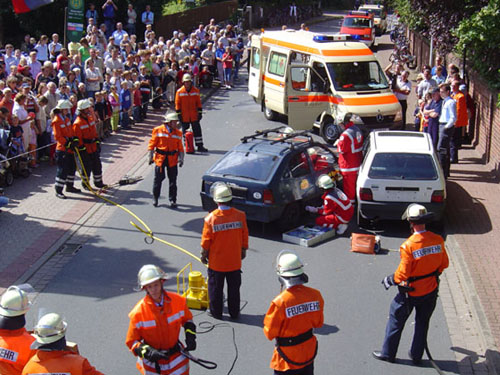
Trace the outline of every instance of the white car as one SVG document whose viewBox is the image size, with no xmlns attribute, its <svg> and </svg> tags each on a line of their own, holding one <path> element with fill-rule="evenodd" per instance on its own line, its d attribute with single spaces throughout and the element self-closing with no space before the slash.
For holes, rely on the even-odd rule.
<svg viewBox="0 0 500 375">
<path fill-rule="evenodd" d="M 377 37 L 385 33 L 387 29 L 387 23 L 385 10 L 383 5 L 370 4 L 366 4 L 359 7 L 358 11 L 368 11 L 374 15 L 374 23 Z"/>
<path fill-rule="evenodd" d="M 446 183 L 443 172 L 436 153 L 433 147 L 430 136 L 426 133 L 406 131 L 380 131 L 370 133 L 364 160 L 360 169 L 357 181 L 357 218 L 358 226 L 365 226 L 372 220 L 400 220 L 403 213 L 410 203 L 419 203 L 435 214 L 435 220 L 440 221 L 444 214 L 446 198 Z"/>
</svg>

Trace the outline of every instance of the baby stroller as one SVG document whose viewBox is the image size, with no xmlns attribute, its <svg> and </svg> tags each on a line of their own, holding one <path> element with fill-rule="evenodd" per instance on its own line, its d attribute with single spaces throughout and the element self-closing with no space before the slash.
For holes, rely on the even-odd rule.
<svg viewBox="0 0 500 375">
<path fill-rule="evenodd" d="M 30 160 L 30 155 L 23 155 L 25 152 L 23 144 L 22 137 L 12 137 L 11 141 L 8 148 L 7 155 L 7 159 L 15 158 L 9 161 L 10 167 L 14 176 L 21 176 L 27 178 L 30 174 L 29 164 Z"/>
<path fill-rule="evenodd" d="M 8 161 L 6 156 L 8 151 L 9 130 L 4 129 L 0 129 L 0 186 L 8 186 L 12 185 L 14 179 L 13 174 L 11 167 L 11 163 Z"/>
</svg>

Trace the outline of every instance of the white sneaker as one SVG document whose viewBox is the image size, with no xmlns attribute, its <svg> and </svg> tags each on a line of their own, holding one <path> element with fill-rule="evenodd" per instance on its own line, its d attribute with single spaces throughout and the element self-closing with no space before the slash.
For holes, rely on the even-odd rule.
<svg viewBox="0 0 500 375">
<path fill-rule="evenodd" d="M 348 227 L 348 225 L 346 224 L 340 224 L 337 228 L 337 234 L 340 235 L 344 233 Z"/>
</svg>

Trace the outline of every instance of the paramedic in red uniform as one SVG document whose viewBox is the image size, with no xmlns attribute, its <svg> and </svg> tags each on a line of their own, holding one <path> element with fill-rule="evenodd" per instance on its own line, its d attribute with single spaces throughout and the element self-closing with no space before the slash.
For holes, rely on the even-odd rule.
<svg viewBox="0 0 500 375">
<path fill-rule="evenodd" d="M 314 371 L 314 361 L 318 348 L 318 343 L 312 329 L 322 327 L 324 318 L 323 314 L 324 302 L 321 293 L 317 290 L 303 285 L 309 281 L 303 270 L 303 264 L 295 252 L 287 250 L 282 250 L 277 257 L 277 272 L 283 291 L 272 301 L 264 319 L 264 334 L 270 340 L 276 339 L 276 343 L 270 365 L 275 374 L 312 375 Z"/>
<path fill-rule="evenodd" d="M 183 86 L 176 92 L 175 101 L 175 108 L 181 122 L 183 134 L 188 130 L 190 125 L 192 127 L 195 143 L 199 152 L 209 152 L 203 145 L 203 140 L 200 122 L 202 118 L 202 107 L 200 93 L 199 89 L 193 86 L 192 82 L 192 78 L 190 74 L 184 74 L 182 78 Z"/>
<path fill-rule="evenodd" d="M 245 213 L 229 206 L 232 199 L 232 192 L 230 188 L 222 183 L 213 188 L 213 199 L 219 207 L 205 217 L 201 241 L 201 260 L 204 264 L 208 264 L 208 288 L 210 313 L 216 319 L 222 319 L 223 305 L 223 297 L 224 279 L 227 283 L 228 308 L 231 319 L 238 319 L 240 312 L 240 301 L 241 269 L 242 261 L 245 257 L 248 246 L 248 231 Z"/>
<path fill-rule="evenodd" d="M 340 136 L 337 144 L 339 155 L 339 159 L 338 161 L 341 174 L 343 177 L 343 189 L 345 193 L 353 205 L 355 203 L 356 195 L 356 182 L 358 174 L 363 157 L 363 144 L 364 138 L 361 130 L 351 121 L 352 113 L 347 113 L 344 117 L 343 126 L 346 128 Z"/>
<path fill-rule="evenodd" d="M 377 359 L 394 363 L 405 322 L 415 307 L 416 311 L 414 334 L 412 344 L 408 354 L 414 364 L 420 364 L 426 344 L 429 322 L 435 307 L 438 294 L 439 276 L 448 266 L 449 262 L 443 238 L 438 235 L 426 230 L 426 223 L 430 221 L 433 215 L 427 211 L 424 206 L 417 204 L 410 204 L 403 215 L 403 219 L 408 219 L 413 234 L 401 245 L 400 250 L 401 261 L 395 273 L 384 278 L 382 282 L 387 290 L 391 285 L 398 285 L 399 292 L 391 303 L 388 321 L 382 351 L 373 351 L 373 356 Z"/>
<path fill-rule="evenodd" d="M 75 353 L 67 348 L 65 336 L 67 325 L 60 315 L 56 313 L 50 313 L 41 317 L 34 329 L 33 335 L 37 340 L 31 345 L 36 351 L 22 371 L 22 375 L 41 374 L 41 375 L 54 374 L 91 375 L 104 375 L 92 366 L 86 358 Z"/>
<path fill-rule="evenodd" d="M 184 150 L 182 144 L 182 134 L 178 128 L 178 115 L 174 112 L 166 114 L 163 124 L 153 129 L 152 136 L 149 142 L 148 149 L 150 153 L 149 165 L 155 163 L 155 172 L 153 186 L 153 205 L 157 208 L 161 190 L 162 181 L 165 179 L 165 169 L 166 169 L 169 182 L 169 200 L 172 208 L 177 208 L 177 180 L 178 170 L 177 166 L 182 167 L 184 162 Z"/>
<path fill-rule="evenodd" d="M 146 290 L 146 296 L 138 302 L 129 314 L 130 322 L 125 342 L 129 349 L 138 357 L 136 366 L 143 375 L 151 374 L 170 375 L 189 375 L 189 360 L 180 352 L 181 344 L 179 340 L 180 331 L 183 326 L 185 333 L 185 351 L 196 350 L 196 327 L 192 320 L 192 314 L 188 308 L 185 298 L 176 293 L 168 292 L 163 289 L 163 284 L 167 277 L 165 273 L 158 267 L 154 265 L 143 265 L 139 271 L 138 276 L 138 288 Z"/>
<path fill-rule="evenodd" d="M 30 347 L 34 340 L 33 336 L 29 334 L 25 328 L 26 321 L 25 316 L 30 307 L 28 296 L 26 291 L 20 287 L 16 286 L 10 286 L 0 299 L 0 374 L 5 375 L 20 375 L 25 365 L 34 353 Z"/>
<path fill-rule="evenodd" d="M 319 215 L 316 219 L 316 225 L 323 226 L 327 226 L 337 231 L 337 234 L 343 234 L 347 228 L 350 221 L 354 213 L 353 205 L 344 192 L 337 188 L 330 176 L 326 174 L 319 176 L 317 183 L 318 186 L 326 192 L 322 195 L 323 202 L 323 206 L 318 208 L 319 207 L 305 206 L 306 211 L 319 214 Z"/>
</svg>

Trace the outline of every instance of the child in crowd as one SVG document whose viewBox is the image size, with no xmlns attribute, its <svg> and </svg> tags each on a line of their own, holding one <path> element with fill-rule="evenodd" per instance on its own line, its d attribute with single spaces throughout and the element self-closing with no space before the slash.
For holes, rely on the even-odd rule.
<svg viewBox="0 0 500 375">
<path fill-rule="evenodd" d="M 47 130 L 47 125 L 48 117 L 46 111 L 46 107 L 48 103 L 47 97 L 43 96 L 39 96 L 37 100 L 38 100 L 39 110 L 36 114 L 36 118 L 40 127 L 40 133 L 37 138 L 37 142 L 38 148 L 41 148 L 38 152 L 39 160 L 42 161 L 49 161 L 49 148 L 42 148 L 47 146 L 50 142 L 51 137 L 49 132 Z"/>
<path fill-rule="evenodd" d="M 120 124 L 122 129 L 129 129 L 129 110 L 132 104 L 131 95 L 130 91 L 128 87 L 128 83 L 125 79 L 121 83 L 121 89 L 119 98 L 120 104 Z"/>
<path fill-rule="evenodd" d="M 98 136 L 101 141 L 104 139 L 104 121 L 102 115 L 102 96 L 99 90 L 95 94 L 94 115 L 95 113 L 96 128 Z"/>
<path fill-rule="evenodd" d="M 25 152 L 23 140 L 23 130 L 19 123 L 19 118 L 15 115 L 11 115 L 10 133 L 10 137 L 11 141 L 10 142 L 9 149 L 8 158 L 14 157 L 24 153 Z"/>
<path fill-rule="evenodd" d="M 199 78 L 200 86 L 206 88 L 211 88 L 212 86 L 213 78 L 208 66 L 205 65 L 199 75 Z"/>
<path fill-rule="evenodd" d="M 118 131 L 118 127 L 120 111 L 120 102 L 118 93 L 115 85 L 111 85 L 111 90 L 108 96 L 108 100 L 111 106 L 112 111 L 111 122 L 112 132 L 117 132 Z"/>
<path fill-rule="evenodd" d="M 133 98 L 133 117 L 135 122 L 137 122 L 142 121 L 141 114 L 141 109 L 142 103 L 141 98 L 140 83 L 141 82 L 137 81 L 134 83 Z"/>
<path fill-rule="evenodd" d="M 158 110 L 162 108 L 163 103 L 163 99 L 162 97 L 163 93 L 161 87 L 157 87 L 155 91 L 152 103 L 152 107 L 156 110 Z"/>
</svg>

